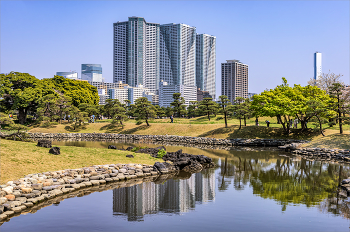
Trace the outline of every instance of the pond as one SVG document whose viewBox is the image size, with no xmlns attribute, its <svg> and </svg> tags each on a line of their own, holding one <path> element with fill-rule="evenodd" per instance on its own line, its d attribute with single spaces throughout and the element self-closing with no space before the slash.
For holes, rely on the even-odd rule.
<svg viewBox="0 0 350 232">
<path fill-rule="evenodd" d="M 43 208 L 32 214 L 21 215 L 1 224 L 0 231 L 6 231 L 178 231 L 182 230 L 191 231 L 330 231 L 342 231 L 349 230 L 350 206 L 350 199 L 340 197 L 336 190 L 340 180 L 348 177 L 350 173 L 350 166 L 329 163 L 308 161 L 277 150 L 272 148 L 239 148 L 232 150 L 221 150 L 186 147 L 167 146 L 167 151 L 175 151 L 182 148 L 184 153 L 201 154 L 211 157 L 217 166 L 188 176 L 184 175 L 160 182 L 145 182 L 128 187 L 112 189 L 100 192 L 94 192 L 86 196 L 70 198 L 53 205 Z M 57 145 L 87 146 L 106 147 L 111 144 L 125 148 L 132 145 L 155 147 L 159 145 L 141 144 L 127 144 L 108 142 L 63 142 L 53 141 Z"/>
</svg>

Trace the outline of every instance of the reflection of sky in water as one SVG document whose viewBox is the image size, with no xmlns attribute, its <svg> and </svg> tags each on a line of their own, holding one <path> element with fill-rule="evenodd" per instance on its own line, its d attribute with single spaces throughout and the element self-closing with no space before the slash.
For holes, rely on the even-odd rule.
<svg viewBox="0 0 350 232">
<path fill-rule="evenodd" d="M 339 165 L 319 162 L 313 162 L 295 158 L 289 158 L 289 154 L 271 149 L 241 149 L 241 151 L 203 150 L 196 148 L 183 148 L 193 154 L 201 154 L 210 155 L 218 166 L 214 169 L 205 170 L 188 178 L 164 180 L 160 180 L 155 183 L 147 182 L 129 187 L 93 193 L 87 196 L 63 200 L 58 207 L 52 206 L 43 208 L 35 213 L 13 218 L 1 226 L 1 231 L 79 231 L 177 231 L 181 230 L 192 231 L 225 231 L 229 230 L 252 231 L 344 231 L 349 229 L 349 218 L 350 212 L 348 199 L 342 199 L 335 193 L 339 180 L 348 177 L 350 173 L 349 166 L 343 166 L 342 171 Z M 167 149 L 176 151 L 179 147 Z"/>
</svg>

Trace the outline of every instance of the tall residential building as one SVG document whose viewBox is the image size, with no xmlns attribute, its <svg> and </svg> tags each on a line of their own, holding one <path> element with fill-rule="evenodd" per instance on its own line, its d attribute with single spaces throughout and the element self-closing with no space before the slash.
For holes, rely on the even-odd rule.
<svg viewBox="0 0 350 232">
<path fill-rule="evenodd" d="M 196 41 L 197 39 L 196 28 L 185 24 L 177 24 L 171 23 L 169 24 L 147 23 L 143 17 L 129 17 L 127 22 L 118 22 L 113 24 L 114 30 L 113 76 L 113 82 L 117 82 L 121 81 L 134 87 L 138 85 L 142 85 L 153 93 L 157 93 L 159 89 L 159 82 L 162 80 L 170 85 L 196 86 Z M 213 83 L 211 76 L 213 71 L 215 76 L 215 37 L 211 37 L 207 35 L 202 35 L 197 38 L 204 41 L 199 54 L 206 62 L 199 62 L 198 65 L 205 65 L 203 69 L 206 73 L 209 69 L 209 81 L 204 84 L 203 88 L 214 88 L 215 95 L 215 77 Z M 207 76 L 203 76 L 203 80 L 208 80 Z"/>
<path fill-rule="evenodd" d="M 196 83 L 197 87 L 204 91 L 208 91 L 211 96 L 212 96 L 213 100 L 216 98 L 216 80 L 216 37 L 211 35 L 203 34 L 197 34 L 196 39 Z"/>
<path fill-rule="evenodd" d="M 322 53 L 318 52 L 317 52 L 315 53 L 314 54 L 314 80 L 318 79 L 322 74 Z"/>
<path fill-rule="evenodd" d="M 195 86 L 196 60 L 196 28 L 185 24 L 176 24 L 172 23 L 168 24 L 160 25 L 160 79 L 166 82 L 170 85 L 182 85 Z"/>
<path fill-rule="evenodd" d="M 56 72 L 56 75 L 65 77 L 65 78 L 69 79 L 78 80 L 78 73 L 73 71 L 71 72 Z"/>
<path fill-rule="evenodd" d="M 154 92 L 156 91 L 159 80 L 159 24 L 155 23 L 147 23 L 144 18 L 138 17 L 129 17 L 129 20 L 125 22 L 118 22 L 113 24 L 114 30 L 114 42 L 113 65 L 113 82 L 117 82 L 121 81 L 126 84 L 133 86 L 142 85 Z"/>
<path fill-rule="evenodd" d="M 232 102 L 238 97 L 248 98 L 248 65 L 242 63 L 238 60 L 227 60 L 227 63 L 222 63 L 221 66 L 221 75 L 222 81 L 221 79 L 222 89 L 221 94 L 226 95 L 231 102 Z"/>
<path fill-rule="evenodd" d="M 101 82 L 103 81 L 102 76 L 102 68 L 100 64 L 82 64 L 81 69 L 81 79 L 93 82 Z"/>
</svg>

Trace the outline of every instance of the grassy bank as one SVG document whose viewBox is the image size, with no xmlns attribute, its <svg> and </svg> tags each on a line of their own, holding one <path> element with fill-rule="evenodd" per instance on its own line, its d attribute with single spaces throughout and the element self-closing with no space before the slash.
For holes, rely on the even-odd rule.
<svg viewBox="0 0 350 232">
<path fill-rule="evenodd" d="M 49 171 L 55 171 L 65 169 L 72 169 L 95 165 L 123 163 L 135 163 L 152 165 L 157 161 L 162 160 L 154 158 L 147 154 L 135 153 L 133 158 L 126 158 L 126 154 L 134 154 L 131 152 L 100 148 L 90 148 L 66 146 L 60 146 L 61 150 L 61 155 L 53 155 L 48 153 L 49 149 L 36 146 L 36 143 L 14 141 L 1 139 L 1 158 L 0 165 L 1 163 L 0 179 L 2 184 L 8 181 L 17 179 L 32 173 L 39 173 Z"/>
<path fill-rule="evenodd" d="M 136 125 L 134 120 L 130 120 L 126 122 L 123 128 L 110 124 L 110 120 L 103 120 L 102 122 L 86 124 L 86 128 L 73 131 L 68 124 L 64 124 L 56 125 L 51 128 L 31 128 L 30 132 L 59 133 L 72 133 L 76 132 L 85 133 L 113 133 L 130 134 L 153 135 L 174 135 L 200 137 L 227 138 L 265 138 L 276 139 L 280 138 L 301 139 L 310 140 L 319 136 L 319 132 L 310 130 L 306 133 L 301 133 L 299 129 L 291 129 L 292 133 L 288 136 L 284 134 L 280 124 L 277 124 L 276 118 L 259 118 L 260 124 L 259 126 L 255 126 L 254 118 L 247 120 L 247 126 L 242 126 L 242 130 L 239 130 L 239 120 L 235 119 L 228 120 L 228 128 L 225 129 L 223 119 L 219 117 L 212 117 L 210 123 L 206 117 L 201 117 L 190 119 L 178 119 L 176 118 L 174 123 L 169 123 L 169 119 L 162 119 L 152 120 L 149 127 L 144 124 Z M 339 129 L 335 126 L 331 128 L 329 127 L 325 130 L 326 135 L 339 133 Z M 269 120 L 271 123 L 269 128 L 266 127 L 265 120 Z M 348 125 L 344 127 L 345 134 L 349 132 L 349 127 Z M 309 127 L 313 128 L 312 122 L 308 124 Z"/>
<path fill-rule="evenodd" d="M 308 147 L 312 148 L 316 147 L 321 148 L 335 149 L 333 148 L 346 149 L 350 149 L 350 135 L 347 131 L 345 134 L 329 134 L 325 136 L 319 136 L 312 138 L 311 142 L 306 144 L 303 144 L 302 147 Z"/>
</svg>

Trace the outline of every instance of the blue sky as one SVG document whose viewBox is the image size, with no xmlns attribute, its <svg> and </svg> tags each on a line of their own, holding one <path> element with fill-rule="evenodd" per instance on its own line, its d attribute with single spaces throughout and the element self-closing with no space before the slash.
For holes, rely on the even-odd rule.
<svg viewBox="0 0 350 232">
<path fill-rule="evenodd" d="M 0 73 L 13 71 L 26 72 L 39 78 L 49 78 L 54 76 L 56 72 L 75 70 L 80 74 L 82 63 L 96 63 L 102 65 L 104 79 L 112 83 L 113 23 L 119 21 L 127 21 L 129 16 L 144 17 L 146 21 L 163 24 L 168 23 L 183 23 L 196 27 L 198 32 L 217 36 L 217 63 L 216 68 L 217 94 L 221 95 L 220 64 L 230 59 L 237 59 L 249 65 L 249 92 L 259 93 L 264 90 L 272 88 L 281 83 L 281 78 L 286 77 L 290 85 L 297 84 L 306 85 L 308 80 L 313 76 L 313 52 L 318 51 L 323 53 L 323 72 L 332 72 L 343 75 L 343 81 L 349 84 L 349 1 L 157 1 L 1 1 L 1 60 Z"/>
</svg>

